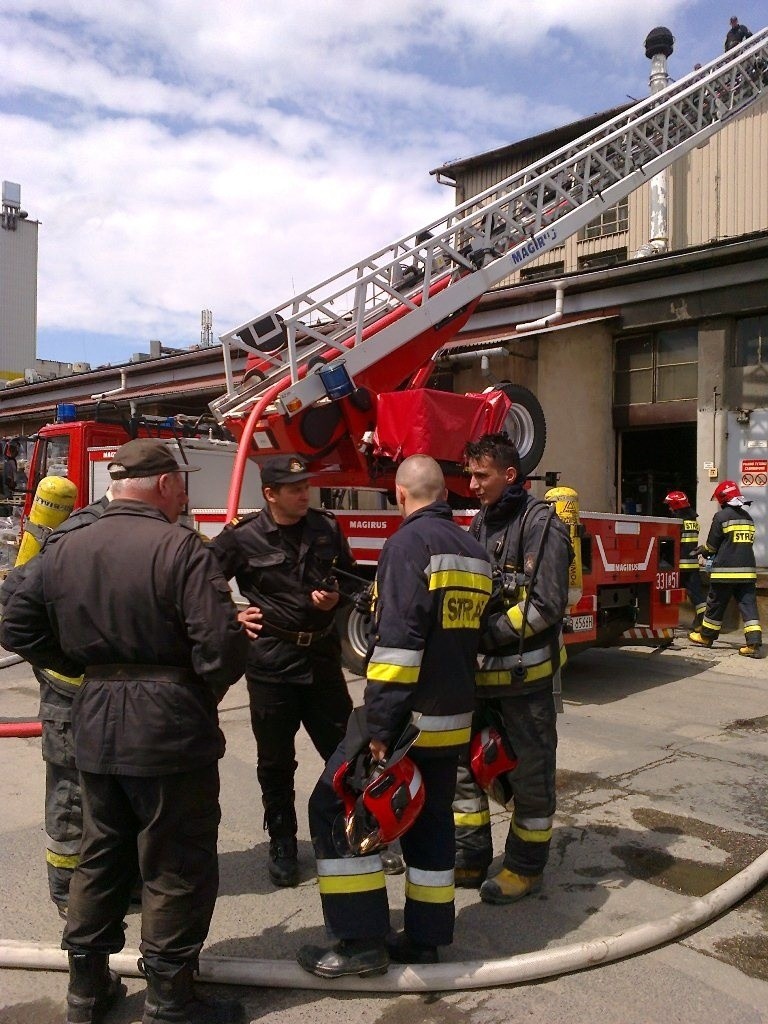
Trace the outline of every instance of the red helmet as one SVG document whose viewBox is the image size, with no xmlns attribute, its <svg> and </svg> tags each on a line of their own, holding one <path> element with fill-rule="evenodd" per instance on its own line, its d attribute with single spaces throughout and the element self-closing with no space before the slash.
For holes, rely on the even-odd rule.
<svg viewBox="0 0 768 1024">
<path fill-rule="evenodd" d="M 478 785 L 495 801 L 506 807 L 512 795 L 508 782 L 505 778 L 506 774 L 517 767 L 518 761 L 506 738 L 493 726 L 486 726 L 472 737 L 470 744 L 470 769 Z"/>
<path fill-rule="evenodd" d="M 374 852 L 394 841 L 410 829 L 423 808 L 426 794 L 421 774 L 415 763 L 405 755 L 391 765 L 385 766 L 373 762 L 367 754 L 341 764 L 334 775 L 333 788 L 344 804 L 344 814 L 334 831 L 337 848 L 346 854 L 363 855 Z M 362 756 L 365 764 L 362 773 L 360 760 Z"/>
<path fill-rule="evenodd" d="M 732 499 L 737 497 L 741 498 L 742 494 L 739 488 L 735 482 L 731 480 L 723 480 L 714 490 L 711 500 L 717 500 L 721 505 L 725 505 Z"/>
<path fill-rule="evenodd" d="M 664 499 L 664 503 L 672 510 L 677 510 L 689 507 L 690 503 L 685 493 L 679 490 L 673 490 L 668 493 Z"/>
</svg>

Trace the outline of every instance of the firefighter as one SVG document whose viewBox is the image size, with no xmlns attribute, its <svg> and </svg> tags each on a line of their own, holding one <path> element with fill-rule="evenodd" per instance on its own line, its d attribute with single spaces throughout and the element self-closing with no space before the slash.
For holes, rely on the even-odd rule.
<svg viewBox="0 0 768 1024">
<path fill-rule="evenodd" d="M 46 764 L 45 797 L 46 860 L 50 897 L 62 918 L 66 918 L 70 880 L 78 861 L 82 830 L 82 811 L 79 778 L 75 762 L 71 722 L 73 701 L 82 683 L 82 676 L 70 677 L 49 668 L 32 666 L 40 688 L 39 718 L 42 724 L 42 757 Z M 102 499 L 73 513 L 46 538 L 37 558 L 50 549 L 66 534 L 95 522 L 107 507 L 111 494 L 109 490 Z M 0 589 L 0 606 L 5 606 L 33 564 L 29 561 L 15 568 L 9 573 Z"/>
<path fill-rule="evenodd" d="M 2 501 L 0 505 L 0 516 L 10 517 L 14 511 L 12 502 L 17 485 L 18 466 L 17 459 L 20 449 L 19 442 L 12 439 L 5 442 L 3 446 L 2 459 L 2 467 L 0 467 L 0 497 Z"/>
<path fill-rule="evenodd" d="M 34 663 L 73 678 L 85 675 L 73 704 L 73 736 L 82 792 L 83 834 L 79 861 L 72 878 L 62 946 L 69 954 L 68 1024 L 95 1024 L 124 990 L 108 965 L 109 953 L 121 951 L 125 942 L 123 922 L 137 865 L 142 877 L 141 969 L 148 983 L 142 1024 L 205 1024 L 238 1020 L 242 1007 L 205 1005 L 195 996 L 193 976 L 214 908 L 218 884 L 217 838 L 220 815 L 218 759 L 223 755 L 224 738 L 218 726 L 217 703 L 244 671 L 248 642 L 226 582 L 199 535 L 174 524 L 188 501 L 181 468 L 166 445 L 143 437 L 119 447 L 109 468 L 114 499 L 89 529 L 71 531 L 35 560 L 7 605 L 0 629 L 0 643 Z"/>
<path fill-rule="evenodd" d="M 701 624 L 706 606 L 706 593 L 696 552 L 698 545 L 699 525 L 697 513 L 691 506 L 686 494 L 679 490 L 672 490 L 666 496 L 663 501 L 669 508 L 671 516 L 682 521 L 682 531 L 679 562 L 680 580 L 694 609 L 694 619 L 691 629 L 698 630 Z"/>
<path fill-rule="evenodd" d="M 739 655 L 758 659 L 761 655 L 762 635 L 756 600 L 756 563 L 754 551 L 755 526 L 746 506 L 752 503 L 745 501 L 735 481 L 726 480 L 717 485 L 712 497 L 722 506 L 713 518 L 706 544 L 696 550 L 704 558 L 713 556 L 706 608 L 700 628 L 689 634 L 689 640 L 697 646 L 712 647 L 720 632 L 726 608 L 731 597 L 736 599 L 744 624 L 745 644 L 739 648 Z"/>
<path fill-rule="evenodd" d="M 270 835 L 268 871 L 275 886 L 294 887 L 299 883 L 297 824 L 294 797 L 295 737 L 302 723 L 325 763 L 342 739 L 352 706 L 342 668 L 340 640 L 333 619 L 340 597 L 333 575 L 334 566 L 347 573 L 356 565 L 347 543 L 332 513 L 309 508 L 309 472 L 306 462 L 298 455 L 287 454 L 268 458 L 260 469 L 266 508 L 229 523 L 211 545 L 226 577 L 235 577 L 241 592 L 263 615 L 252 634 L 246 676 L 250 702 L 251 723 L 257 746 L 257 775 L 265 811 L 264 826 Z M 390 873 L 402 871 L 402 863 L 397 853 L 386 854 Z"/>
<path fill-rule="evenodd" d="M 753 34 L 750 31 L 746 26 L 739 23 L 738 15 L 730 18 L 730 26 L 725 39 L 724 46 L 724 52 L 728 52 L 732 48 L 738 45 Z"/>
<path fill-rule="evenodd" d="M 492 557 L 495 585 L 486 627 L 481 640 L 482 656 L 477 677 L 477 692 L 481 707 L 476 727 L 480 727 L 485 704 L 503 725 L 519 763 L 508 779 L 514 802 L 502 869 L 492 878 L 485 877 L 493 856 L 488 798 L 474 780 L 466 763 L 460 766 L 454 810 L 457 849 L 456 885 L 466 888 L 479 888 L 482 901 L 507 905 L 539 889 L 548 857 L 555 809 L 556 717 L 560 701 L 560 670 L 566 659 L 561 624 L 568 600 L 569 567 L 573 555 L 567 531 L 550 504 L 534 499 L 524 487 L 519 455 L 507 434 L 487 434 L 464 448 L 471 490 L 482 506 L 469 528 Z"/>
<path fill-rule="evenodd" d="M 338 942 L 331 948 L 310 945 L 300 948 L 297 960 L 306 971 L 323 978 L 384 973 L 391 959 L 401 963 L 436 963 L 439 947 L 452 942 L 455 917 L 453 871 L 455 853 L 451 805 L 455 787 L 458 756 L 468 745 L 474 702 L 474 672 L 479 633 L 492 584 L 489 560 L 482 546 L 453 522 L 442 471 L 431 457 L 415 454 L 402 462 L 396 474 L 395 496 L 405 522 L 383 547 L 375 583 L 372 633 L 367 658 L 364 718 L 371 757 L 385 763 L 413 722 L 415 740 L 407 753 L 420 771 L 426 793 L 423 811 L 400 841 L 406 865 L 404 932 L 389 936 L 389 913 L 384 874 L 378 853 L 346 858 L 334 838 L 334 824 L 343 808 L 332 783 L 337 770 L 355 751 L 351 727 L 346 740 L 330 760 L 309 801 L 310 828 L 317 858 L 318 881 L 326 927 Z"/>
</svg>

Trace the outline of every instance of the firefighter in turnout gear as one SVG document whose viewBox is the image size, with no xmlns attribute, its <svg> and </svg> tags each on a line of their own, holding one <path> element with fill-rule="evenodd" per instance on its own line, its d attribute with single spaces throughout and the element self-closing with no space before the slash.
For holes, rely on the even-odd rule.
<svg viewBox="0 0 768 1024">
<path fill-rule="evenodd" d="M 398 532 L 386 542 L 378 564 L 371 635 L 366 670 L 363 749 L 367 745 L 376 763 L 395 756 L 411 730 L 408 755 L 419 771 L 426 794 L 423 810 L 400 840 L 406 867 L 404 932 L 388 936 L 390 925 L 385 879 L 378 851 L 352 857 L 338 840 L 338 821 L 344 807 L 332 784 L 337 770 L 360 751 L 358 714 L 353 715 L 344 741 L 330 760 L 309 801 L 310 827 L 316 854 L 318 881 L 326 927 L 337 940 L 335 947 L 303 946 L 296 957 L 304 969 L 322 978 L 383 973 L 391 960 L 403 963 L 436 963 L 439 947 L 452 943 L 455 918 L 453 872 L 455 854 L 451 805 L 455 788 L 458 757 L 468 746 L 474 703 L 474 672 L 480 632 L 492 584 L 490 565 L 483 547 L 453 522 L 442 471 L 431 457 L 416 454 L 402 461 L 395 480 L 397 503 L 405 519 Z"/>
<path fill-rule="evenodd" d="M 465 447 L 471 489 L 482 505 L 469 530 L 491 555 L 495 586 L 481 643 L 482 655 L 477 675 L 478 717 L 473 729 L 487 725 L 484 707 L 502 725 L 519 764 L 506 778 L 513 798 L 508 805 L 513 810 L 502 868 L 493 878 L 485 878 L 493 856 L 488 798 L 471 775 L 468 763 L 460 765 L 454 812 L 456 831 L 456 885 L 467 888 L 479 888 L 483 902 L 508 904 L 539 888 L 549 852 L 555 808 L 556 717 L 560 702 L 560 670 L 566 659 L 561 624 L 568 603 L 569 566 L 573 554 L 566 527 L 556 516 L 554 507 L 531 496 L 523 487 L 519 453 L 506 434 L 491 434 Z"/>
<path fill-rule="evenodd" d="M 70 880 L 79 858 L 82 829 L 82 810 L 79 778 L 75 762 L 71 722 L 73 701 L 82 683 L 82 676 L 70 677 L 48 668 L 32 667 L 40 688 L 39 718 L 42 724 L 42 757 L 46 764 L 45 799 L 46 859 L 50 897 L 62 918 L 66 917 Z M 109 502 L 109 491 L 102 499 L 73 513 L 46 536 L 40 551 L 40 556 L 51 548 L 67 533 L 88 526 L 101 516 Z M 0 605 L 5 606 L 29 570 L 31 560 L 15 567 L 6 578 L 0 590 Z"/>
<path fill-rule="evenodd" d="M 701 624 L 706 606 L 706 589 L 702 578 L 697 555 L 699 528 L 697 512 L 691 507 L 686 494 L 679 490 L 672 490 L 666 496 L 663 501 L 669 508 L 671 516 L 681 521 L 682 525 L 679 566 L 681 585 L 686 591 L 694 610 L 693 630 L 698 630 Z"/>
<path fill-rule="evenodd" d="M 294 801 L 295 737 L 302 723 L 325 763 L 341 741 L 352 706 L 342 669 L 340 642 L 333 619 L 340 595 L 333 579 L 334 566 L 349 573 L 356 563 L 332 513 L 309 508 L 309 479 L 312 475 L 302 457 L 288 454 L 266 459 L 260 470 L 266 507 L 260 512 L 234 520 L 210 544 L 227 578 L 235 577 L 241 592 L 263 616 L 253 627 L 246 674 L 253 732 L 257 743 L 257 774 L 265 812 L 264 825 L 270 836 L 268 871 L 275 886 L 294 887 L 299 881 L 296 810 Z"/>
<path fill-rule="evenodd" d="M 756 598 L 756 563 L 754 551 L 755 526 L 739 488 L 734 481 L 726 480 L 719 484 L 713 493 L 712 500 L 717 500 L 721 507 L 713 519 L 706 544 L 699 547 L 697 552 L 703 557 L 713 556 L 706 608 L 700 628 L 688 634 L 691 642 L 698 646 L 711 647 L 720 632 L 728 602 L 732 596 L 736 599 L 744 624 L 745 644 L 739 648 L 739 654 L 746 657 L 759 658 L 761 653 L 762 637 Z"/>
</svg>

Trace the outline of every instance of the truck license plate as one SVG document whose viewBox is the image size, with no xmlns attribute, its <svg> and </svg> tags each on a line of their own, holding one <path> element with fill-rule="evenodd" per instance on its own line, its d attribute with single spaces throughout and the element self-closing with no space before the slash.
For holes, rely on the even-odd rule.
<svg viewBox="0 0 768 1024">
<path fill-rule="evenodd" d="M 592 631 L 594 627 L 594 617 L 591 615 L 581 615 L 572 617 L 572 629 L 574 632 L 587 631 Z"/>
</svg>

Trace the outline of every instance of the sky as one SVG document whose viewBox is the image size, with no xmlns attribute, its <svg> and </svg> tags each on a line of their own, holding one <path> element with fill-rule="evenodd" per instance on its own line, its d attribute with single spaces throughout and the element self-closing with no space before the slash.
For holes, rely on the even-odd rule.
<svg viewBox="0 0 768 1024">
<path fill-rule="evenodd" d="M 764 3 L 740 0 L 732 9 L 718 0 L 416 0 L 124 0 L 3 0 L 0 18 L 0 179 L 21 183 L 22 207 L 39 223 L 38 358 L 101 364 L 126 362 L 134 352 L 148 352 L 150 338 L 176 348 L 200 343 L 200 310 L 212 309 L 214 337 L 332 275 L 393 240 L 449 212 L 455 194 L 428 172 L 452 160 L 473 156 L 648 94 L 649 68 L 642 44 L 651 27 L 666 25 L 677 39 L 669 73 L 676 79 L 720 53 L 731 13 L 756 32 L 768 21 Z"/>
</svg>

